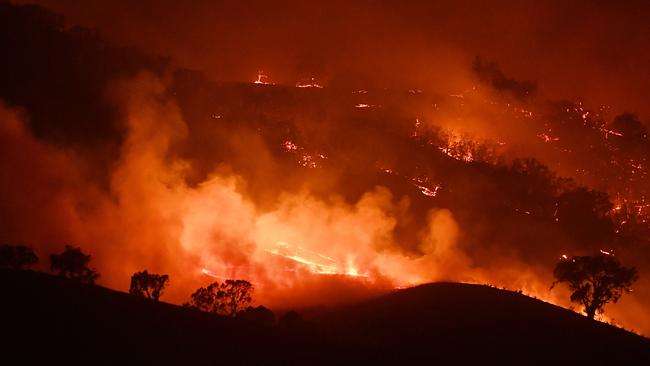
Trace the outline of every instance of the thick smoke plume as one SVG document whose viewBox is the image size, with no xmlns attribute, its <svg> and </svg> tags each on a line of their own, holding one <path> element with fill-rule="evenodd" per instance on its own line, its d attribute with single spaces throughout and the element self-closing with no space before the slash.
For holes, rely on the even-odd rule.
<svg viewBox="0 0 650 366">
<path fill-rule="evenodd" d="M 258 301 L 285 306 L 325 304 L 365 297 L 378 291 L 441 279 L 471 280 L 470 261 L 456 246 L 459 229 L 450 211 L 442 209 L 430 211 L 427 225 L 417 244 L 420 254 L 410 256 L 395 243 L 393 232 L 407 201 L 399 201 L 383 186 L 367 192 L 352 205 L 335 195 L 325 200 L 314 197 L 307 191 L 281 194 L 271 210 L 261 210 L 247 195 L 246 181 L 236 175 L 211 172 L 205 180 L 190 187 L 186 182 L 189 163 L 174 153 L 173 146 L 188 139 L 187 127 L 174 101 L 164 97 L 165 83 L 151 74 L 144 74 L 133 80 L 113 83 L 111 94 L 122 110 L 127 132 L 111 174 L 109 188 L 105 191 L 95 182 L 84 177 L 82 158 L 35 140 L 18 113 L 3 107 L 2 145 L 5 150 L 3 171 L 10 172 L 2 181 L 6 216 L 4 240 L 33 244 L 41 256 L 59 249 L 66 243 L 75 243 L 91 253 L 102 275 L 101 284 L 125 290 L 131 273 L 143 268 L 170 274 L 173 282 L 168 298 L 178 302 L 186 299 L 190 291 L 214 278 L 246 278 L 257 285 Z M 35 185 L 28 196 L 24 191 L 24 182 Z M 340 289 L 348 288 L 348 294 L 341 297 Z"/>
</svg>

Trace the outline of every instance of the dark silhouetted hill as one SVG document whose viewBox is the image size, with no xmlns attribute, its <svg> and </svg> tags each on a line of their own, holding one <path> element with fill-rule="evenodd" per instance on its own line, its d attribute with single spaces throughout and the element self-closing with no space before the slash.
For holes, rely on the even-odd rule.
<svg viewBox="0 0 650 366">
<path fill-rule="evenodd" d="M 0 339 L 0 365 L 48 364 L 55 365 L 77 364 L 146 365 L 162 364 L 181 365 L 249 364 L 287 363 L 292 364 L 314 364 L 319 358 L 307 341 L 271 326 L 243 320 L 221 317 L 174 305 L 153 301 L 97 286 L 87 285 L 42 273 L 27 271 L 21 272 L 1 270 L 0 277 L 3 299 L 0 303 L 0 320 L 2 332 Z"/>
<path fill-rule="evenodd" d="M 1 271 L 0 275 L 3 297 L 0 307 L 0 319 L 2 323 L 1 353 L 3 364 L 353 364 L 363 364 L 448 361 L 460 362 L 474 360 L 505 363 L 535 363 L 542 360 L 555 360 L 562 363 L 570 360 L 642 364 L 650 359 L 650 340 L 608 325 L 590 320 L 576 313 L 518 294 L 483 286 L 448 283 L 431 284 L 400 291 L 357 305 L 339 308 L 300 324 L 277 326 L 214 316 L 170 304 L 154 302 L 97 286 L 84 285 L 38 272 Z"/>
<path fill-rule="evenodd" d="M 591 320 L 574 312 L 515 292 L 500 290 L 489 286 L 454 283 L 433 283 L 399 291 L 364 303 L 337 310 L 317 320 L 325 331 L 340 341 L 358 344 L 387 360 L 398 362 L 402 360 L 498 360 L 502 362 L 527 364 L 542 360 L 563 360 L 561 364 L 570 360 L 585 362 L 589 360 L 627 362 L 634 364 L 641 360 L 650 361 L 650 340 L 604 323 Z"/>
</svg>

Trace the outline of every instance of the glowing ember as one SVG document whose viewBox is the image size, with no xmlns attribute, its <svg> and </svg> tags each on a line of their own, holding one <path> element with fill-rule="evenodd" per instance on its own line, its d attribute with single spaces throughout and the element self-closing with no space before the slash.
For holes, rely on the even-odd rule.
<svg viewBox="0 0 650 366">
<path fill-rule="evenodd" d="M 440 185 L 435 186 L 433 190 L 429 189 L 428 187 L 417 185 L 417 186 L 421 191 L 421 193 L 427 196 L 434 197 L 437 195 L 438 191 L 441 187 Z"/>
<path fill-rule="evenodd" d="M 298 146 L 294 143 L 290 141 L 285 141 L 282 145 L 286 151 L 293 151 L 298 150 Z"/>
<path fill-rule="evenodd" d="M 621 137 L 623 136 L 623 134 L 619 132 L 610 129 L 604 128 L 606 127 L 601 127 L 600 130 L 605 133 L 605 135 L 606 139 L 609 135 L 613 135 Z"/>
<path fill-rule="evenodd" d="M 421 122 L 419 118 L 416 118 L 414 126 L 414 131 L 412 135 L 410 136 L 415 137 L 419 136 L 418 135 L 418 132 L 421 126 Z"/>
<path fill-rule="evenodd" d="M 318 164 L 317 164 L 312 156 L 308 154 L 306 154 L 302 156 L 300 160 L 300 164 L 304 167 L 311 168 L 317 168 L 318 166 Z"/>
<path fill-rule="evenodd" d="M 313 154 L 305 152 L 305 149 L 299 146 L 291 141 L 287 140 L 281 144 L 282 148 L 288 153 L 292 154 L 297 155 L 297 161 L 299 165 L 308 168 L 316 168 L 320 166 L 318 161 L 326 160 L 327 158 L 326 154 L 318 153 Z"/>
<path fill-rule="evenodd" d="M 432 188 L 429 188 L 426 184 L 428 183 L 428 179 L 424 178 L 412 178 L 412 180 L 417 188 L 420 189 L 421 193 L 426 196 L 435 197 L 438 193 L 438 192 L 442 187 L 441 183 L 436 185 Z"/>
<path fill-rule="evenodd" d="M 263 70 L 259 70 L 257 75 L 257 79 L 253 82 L 254 84 L 263 85 L 274 85 L 274 84 L 268 81 L 268 77 L 264 72 Z"/>
<path fill-rule="evenodd" d="M 300 82 L 296 83 L 296 87 L 299 88 L 323 88 L 323 86 L 317 83 L 316 84 L 315 78 L 312 77 L 308 82 Z"/>
<path fill-rule="evenodd" d="M 552 136 L 546 133 L 543 133 L 536 135 L 540 138 L 546 143 L 557 141 L 559 141 L 559 137 Z"/>
</svg>

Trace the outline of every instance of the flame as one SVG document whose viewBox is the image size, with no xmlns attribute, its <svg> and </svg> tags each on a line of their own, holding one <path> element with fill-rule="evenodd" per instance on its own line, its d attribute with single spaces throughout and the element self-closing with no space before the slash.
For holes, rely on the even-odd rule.
<svg viewBox="0 0 650 366">
<path fill-rule="evenodd" d="M 260 285 L 261 292 L 256 294 L 261 302 L 271 299 L 274 293 L 290 294 L 303 284 L 342 278 L 371 288 L 398 288 L 438 280 L 449 280 L 477 283 L 491 282 L 509 286 L 557 304 L 567 303 L 545 292 L 548 268 L 537 268 L 522 276 L 526 268 L 512 263 L 515 259 L 504 256 L 504 268 L 478 268 L 456 242 L 460 231 L 451 211 L 433 208 L 409 248 L 397 241 L 394 233 L 406 204 L 385 188 L 379 187 L 365 192 L 353 203 L 339 197 L 321 198 L 304 191 L 282 193 L 266 206 L 257 204 L 245 178 L 218 169 L 196 185 L 187 183 L 189 162 L 176 157 L 169 159 L 171 146 L 188 133 L 180 111 L 162 98 L 142 96 L 136 93 L 137 98 L 129 104 L 128 137 L 122 148 L 111 179 L 111 196 L 97 203 L 96 213 L 85 213 L 70 225 L 75 241 L 98 244 L 92 254 L 108 268 L 120 268 L 103 277 L 106 284 L 118 288 L 128 282 L 128 277 L 136 267 L 159 268 L 170 273 L 176 286 L 169 294 L 173 301 L 185 301 L 190 290 L 204 284 L 205 276 L 221 279 L 241 278 Z M 295 164 L 316 169 L 328 156 L 290 140 L 283 140 L 273 147 L 295 158 Z M 376 168 L 400 178 L 426 196 L 437 197 L 443 184 L 423 176 L 412 177 L 392 166 Z M 440 150 L 455 159 L 471 163 L 475 158 L 473 151 L 463 148 L 463 138 L 452 133 L 448 145 Z M 639 212 L 649 206 L 642 200 L 625 200 L 614 208 L 619 211 L 632 207 Z M 129 263 L 123 264 L 122 250 L 114 250 L 113 241 L 133 252 Z M 260 71 L 255 84 L 268 84 L 267 77 Z M 19 140 L 21 146 L 38 145 L 36 140 Z M 76 206 L 68 210 L 53 210 L 68 212 L 76 219 Z M 74 173 L 74 162 L 65 171 Z M 71 199 L 65 195 L 59 200 L 66 203 Z M 322 296 L 315 291 L 304 297 Z M 516 209 L 524 214 L 534 216 L 531 212 Z M 418 117 L 415 128 L 422 128 Z M 48 157 L 56 155 L 45 149 Z M 370 104 L 359 104 L 365 109 Z M 608 256 L 612 251 L 601 251 Z"/>
<path fill-rule="evenodd" d="M 263 249 L 268 253 L 288 259 L 301 265 L 306 269 L 311 272 L 318 275 L 343 275 L 355 277 L 368 277 L 368 274 L 361 274 L 356 266 L 352 257 L 348 255 L 345 265 L 338 262 L 331 257 L 297 246 L 293 246 L 285 242 L 278 242 L 271 248 Z"/>
<path fill-rule="evenodd" d="M 314 77 L 313 77 L 307 82 L 300 82 L 296 83 L 296 87 L 299 88 L 323 88 L 323 86 L 317 83 L 316 82 Z"/>
<path fill-rule="evenodd" d="M 316 153 L 314 154 L 306 152 L 306 149 L 297 145 L 293 142 L 288 140 L 282 143 L 281 145 L 285 152 L 297 155 L 297 161 L 300 166 L 313 169 L 321 166 L 322 161 L 327 159 L 326 155 L 322 153 Z"/>
<path fill-rule="evenodd" d="M 559 141 L 559 137 L 552 136 L 546 133 L 543 133 L 536 135 L 546 143 L 557 141 Z"/>
<path fill-rule="evenodd" d="M 264 72 L 263 70 L 258 70 L 257 78 L 256 79 L 253 83 L 255 84 L 262 85 L 276 85 L 268 81 L 269 78 L 268 77 Z"/>
</svg>

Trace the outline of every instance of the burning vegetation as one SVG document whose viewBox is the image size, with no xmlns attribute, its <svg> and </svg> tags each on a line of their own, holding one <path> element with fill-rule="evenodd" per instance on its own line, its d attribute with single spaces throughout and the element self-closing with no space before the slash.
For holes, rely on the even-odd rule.
<svg viewBox="0 0 650 366">
<path fill-rule="evenodd" d="M 393 289 L 442 280 L 495 284 L 568 307 L 570 296 L 564 289 L 549 291 L 556 258 L 564 252 L 571 259 L 613 247 L 621 261 L 643 272 L 650 269 L 650 195 L 647 168 L 650 145 L 644 123 L 634 114 L 611 115 L 610 107 L 538 96 L 538 83 L 511 78 L 494 62 L 466 59 L 463 90 L 443 85 L 435 89 L 383 88 L 308 76 L 281 83 L 260 70 L 253 82 L 215 82 L 203 74 L 136 51 L 108 46 L 94 32 L 63 26 L 63 20 L 40 8 L 0 4 L 1 15 L 24 28 L 22 35 L 31 42 L 13 39 L 14 30 L 2 28 L 2 42 L 18 46 L 16 56 L 2 59 L 3 81 L 14 75 L 21 81 L 1 85 L 0 170 L 13 173 L 0 178 L 0 240 L 10 243 L 26 243 L 42 254 L 69 242 L 90 248 L 103 285 L 124 290 L 130 276 L 144 267 L 173 279 L 143 272 L 131 280 L 133 293 L 157 299 L 165 288 L 167 298 L 180 304 L 195 289 L 190 306 L 230 314 L 238 310 L 228 298 L 239 295 L 247 306 L 252 301 L 244 289 L 255 287 L 256 300 L 269 306 L 290 307 L 349 302 Z M 645 332 L 650 331 L 650 282 L 642 275 L 629 299 L 611 307 L 611 318 Z M 44 62 L 19 65 L 21 59 L 38 60 L 47 53 L 49 73 Z M 584 304 L 590 317 L 601 307 Z M 37 42 L 39 31 L 48 35 L 47 41 Z"/>
</svg>

